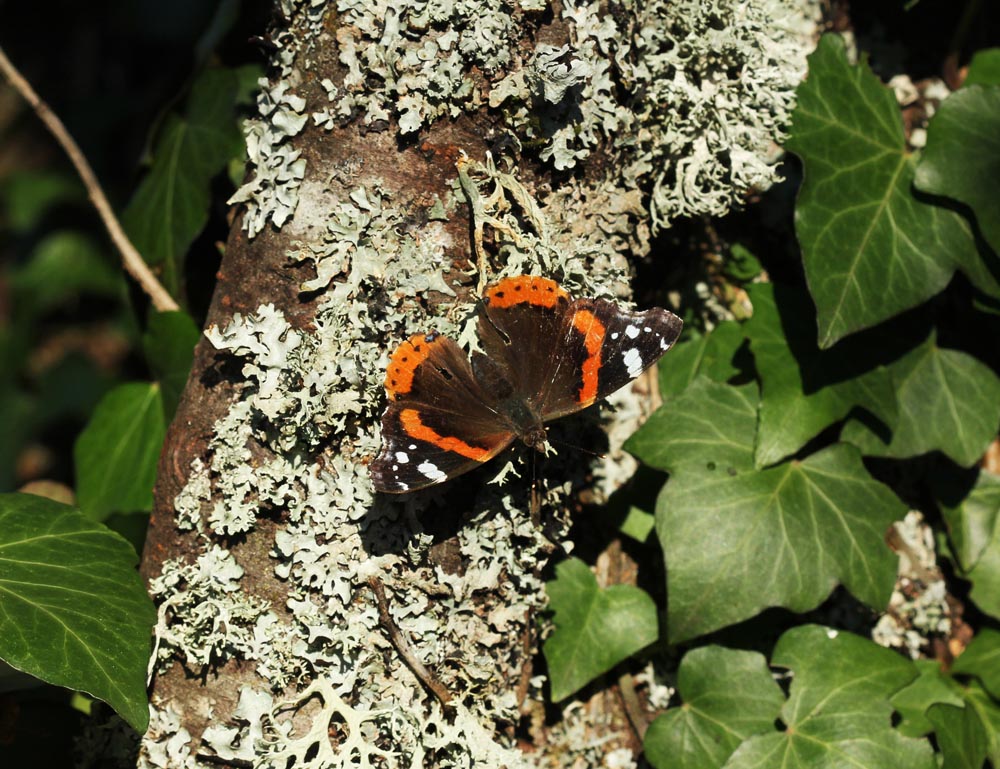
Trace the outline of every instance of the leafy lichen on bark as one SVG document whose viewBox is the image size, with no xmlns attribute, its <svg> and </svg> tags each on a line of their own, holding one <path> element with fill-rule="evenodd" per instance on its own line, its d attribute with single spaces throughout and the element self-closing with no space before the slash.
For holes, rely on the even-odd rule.
<svg viewBox="0 0 1000 769">
<path fill-rule="evenodd" d="M 533 645 L 534 614 L 545 603 L 539 567 L 566 535 L 565 494 L 594 482 L 578 458 L 546 468 L 562 481 L 552 489 L 541 529 L 528 516 L 524 484 L 506 482 L 513 466 L 494 467 L 495 483 L 462 482 L 446 496 L 434 491 L 399 502 L 373 495 L 364 464 L 377 450 L 384 366 L 394 343 L 427 325 L 471 343 L 470 259 L 468 210 L 488 222 L 489 277 L 528 272 L 553 275 L 574 293 L 628 298 L 628 254 L 646 254 L 649 240 L 650 171 L 661 147 L 652 123 L 663 116 L 635 99 L 619 103 L 625 66 L 612 35 L 647 29 L 634 21 L 668 13 L 656 3 L 622 6 L 622 15 L 599 14 L 596 4 L 569 4 L 548 23 L 536 3 L 425 2 L 324 3 L 283 0 L 289 27 L 276 35 L 275 69 L 247 131 L 253 176 L 234 198 L 247 206 L 231 238 L 209 331 L 164 455 L 147 570 L 160 607 L 154 717 L 142 751 L 143 766 L 196 766 L 200 755 L 253 761 L 255 766 L 350 766 L 365 757 L 381 766 L 538 765 L 516 749 L 509 726 L 517 722 Z M 456 697 L 455 712 L 445 713 L 400 660 L 381 625 L 367 582 L 374 575 L 385 583 L 392 615 L 421 660 Z M 538 90 L 556 126 L 538 147 L 528 147 L 527 123 L 507 105 L 537 105 Z M 611 449 L 640 411 L 626 392 Z M 600 474 L 609 490 L 623 479 L 614 449 Z M 185 679 L 179 665 L 199 675 L 221 674 L 217 685 L 202 690 Z M 552 186 L 549 164 L 582 171 Z M 492 117 L 485 112 L 493 87 L 506 93 Z M 469 152 L 459 179 L 453 148 Z M 404 137 L 425 131 L 424 153 Z M 207 418 L 212 427 L 205 439 L 193 425 Z"/>
</svg>

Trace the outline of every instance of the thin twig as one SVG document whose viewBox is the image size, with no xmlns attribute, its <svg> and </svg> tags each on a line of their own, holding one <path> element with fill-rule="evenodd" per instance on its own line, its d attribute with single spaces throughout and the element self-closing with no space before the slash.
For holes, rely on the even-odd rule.
<svg viewBox="0 0 1000 769">
<path fill-rule="evenodd" d="M 630 725 L 641 744 L 649 725 L 635 688 L 633 679 L 630 673 L 623 673 L 617 680 L 618 692 Z"/>
<path fill-rule="evenodd" d="M 124 232 L 109 203 L 94 173 L 82 152 L 63 124 L 9 60 L 0 46 L 0 69 L 10 84 L 28 103 L 66 153 L 76 169 L 113 243 L 121 255 L 125 270 L 131 275 L 150 298 L 155 308 L 160 311 L 178 310 L 179 306 L 157 279 Z"/>
<path fill-rule="evenodd" d="M 381 623 L 389 634 L 391 640 L 397 651 L 411 670 L 424 685 L 440 702 L 447 712 L 452 710 L 451 695 L 447 689 L 423 664 L 415 654 L 406 637 L 390 615 L 383 584 L 377 577 L 371 576 L 368 581 L 375 595 Z"/>
</svg>

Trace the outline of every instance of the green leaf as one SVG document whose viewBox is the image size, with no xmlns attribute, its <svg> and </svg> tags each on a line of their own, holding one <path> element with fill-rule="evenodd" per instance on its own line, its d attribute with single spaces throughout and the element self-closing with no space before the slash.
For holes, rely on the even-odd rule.
<svg viewBox="0 0 1000 769">
<path fill-rule="evenodd" d="M 933 753 L 927 741 L 905 737 L 889 726 L 893 708 L 888 698 L 914 678 L 916 670 L 910 661 L 891 651 L 852 634 L 815 626 L 801 626 L 785 632 L 775 649 L 771 664 L 793 670 L 789 697 L 782 710 L 785 731 L 750 737 L 725 764 L 726 769 L 758 769 L 776 767 L 787 769 L 812 769 L 819 767 L 834 769 L 936 769 Z"/>
<path fill-rule="evenodd" d="M 974 487 L 962 500 L 951 504 L 942 500 L 941 507 L 943 516 L 948 528 L 953 550 L 963 570 L 968 571 L 974 567 L 991 541 L 1000 509 L 1000 477 L 983 470 L 978 473 Z"/>
<path fill-rule="evenodd" d="M 921 202 L 911 192 L 915 163 L 907 153 L 899 108 L 891 91 L 878 81 L 866 64 L 849 65 L 840 36 L 825 35 L 809 59 L 809 75 L 799 89 L 787 147 L 803 159 L 804 177 L 796 208 L 796 230 L 802 250 L 808 287 L 817 306 L 819 347 L 826 348 L 850 333 L 872 326 L 928 299 L 946 286 L 958 264 L 974 263 L 978 258 L 970 224 L 955 212 Z"/>
<path fill-rule="evenodd" d="M 877 435 L 867 426 L 857 421 L 849 421 L 842 433 L 842 440 L 858 446 L 864 455 L 904 458 L 939 450 L 964 468 L 977 462 L 996 433 L 1000 420 L 1000 380 L 990 368 L 971 355 L 955 350 L 941 349 L 932 335 L 924 344 L 890 366 L 899 406 L 899 416 L 888 442 Z"/>
<path fill-rule="evenodd" d="M 90 421 L 78 438 L 74 448 L 77 499 L 80 509 L 92 518 L 99 520 L 114 512 L 148 511 L 151 507 L 157 464 L 165 433 L 165 425 L 160 387 L 154 383 L 135 382 L 118 386 L 107 394 L 97 406 Z"/>
<path fill-rule="evenodd" d="M 58 204 L 66 202 L 83 202 L 86 198 L 85 192 L 78 179 L 65 173 L 55 173 L 43 171 L 39 167 L 28 171 L 5 171 L 5 177 L 0 185 L 0 195 L 5 209 L 4 224 L 13 233 L 24 233 L 39 225 L 45 215 Z"/>
<path fill-rule="evenodd" d="M 994 767 L 1000 766 L 1000 706 L 978 683 L 974 682 L 966 690 L 964 694 L 967 708 L 973 709 L 983 726 L 988 739 L 988 755 Z"/>
<path fill-rule="evenodd" d="M 556 578 L 546 585 L 556 629 L 542 645 L 550 676 L 552 701 L 559 701 L 572 694 L 631 655 L 657 640 L 658 626 L 655 603 L 643 590 L 629 585 L 614 585 L 602 590 L 587 565 L 578 559 L 571 558 L 556 566 Z"/>
<path fill-rule="evenodd" d="M 866 471 L 855 448 L 838 443 L 801 461 L 793 461 L 770 469 L 733 475 L 676 474 L 668 481 L 657 502 L 657 533 L 664 550 L 668 579 L 668 636 L 674 644 L 754 616 L 767 607 L 780 606 L 800 612 L 819 606 L 839 581 L 858 599 L 879 610 L 888 602 L 895 580 L 898 558 L 883 541 L 888 526 L 906 513 L 906 506 Z"/>
<path fill-rule="evenodd" d="M 934 726 L 937 743 L 943 758 L 940 769 L 982 769 L 987 756 L 988 740 L 983 723 L 972 708 L 941 704 L 935 704 L 927 711 L 927 717 Z"/>
<path fill-rule="evenodd" d="M 916 171 L 915 185 L 927 193 L 948 197 L 967 205 L 974 213 L 981 232 L 994 251 L 1000 251 L 1000 199 L 997 194 L 997 181 L 1000 177 L 1000 86 L 973 85 L 960 89 L 943 101 L 928 126 L 926 147 Z M 997 280 L 993 278 L 991 288 L 995 294 Z"/>
<path fill-rule="evenodd" d="M 725 261 L 723 267 L 725 273 L 737 281 L 742 282 L 750 281 L 762 273 L 763 267 L 755 255 L 747 248 L 741 244 L 735 242 L 730 249 L 729 256 Z"/>
<path fill-rule="evenodd" d="M 965 674 L 977 677 L 988 692 L 995 698 L 1000 699 L 1000 632 L 989 628 L 981 628 L 966 649 L 955 661 L 952 667 L 952 674 Z"/>
<path fill-rule="evenodd" d="M 891 697 L 891 703 L 902 718 L 898 728 L 900 732 L 906 736 L 915 737 L 923 736 L 933 731 L 933 725 L 927 717 L 926 712 L 931 705 L 938 703 L 960 706 L 964 704 L 961 687 L 949 676 L 944 674 L 938 661 L 931 659 L 913 661 L 919 672 L 919 677 Z"/>
<path fill-rule="evenodd" d="M 635 506 L 631 506 L 629 509 L 625 519 L 618 528 L 621 532 L 639 542 L 645 542 L 655 527 L 655 516 L 652 514 Z"/>
<path fill-rule="evenodd" d="M 715 476 L 732 474 L 753 469 L 753 445 L 756 428 L 758 395 L 756 385 L 752 383 L 738 387 L 717 383 L 700 376 L 684 392 L 661 407 L 626 441 L 625 448 L 643 462 L 652 467 L 674 473 Z"/>
<path fill-rule="evenodd" d="M 231 158 L 241 156 L 243 149 L 243 139 L 236 117 L 236 107 L 242 80 L 238 69 L 211 69 L 202 73 L 194 83 L 183 116 L 173 113 L 166 118 L 153 151 L 153 163 L 122 215 L 123 224 L 134 245 L 151 265 L 163 265 L 168 288 L 175 294 L 179 284 L 182 257 L 207 222 L 211 196 L 210 185 L 213 178 L 224 170 Z"/>
<path fill-rule="evenodd" d="M 725 382 L 741 371 L 732 361 L 743 343 L 745 336 L 741 325 L 733 321 L 723 321 L 712 332 L 698 338 L 690 339 L 676 346 L 668 357 L 662 358 L 658 368 L 661 397 L 666 400 L 683 392 L 699 373 L 717 382 Z"/>
<path fill-rule="evenodd" d="M 970 599 L 983 611 L 996 618 L 1000 618 L 1000 525 L 994 525 L 991 537 L 973 567 L 964 573 L 964 577 L 973 583 L 969 594 Z"/>
<path fill-rule="evenodd" d="M 168 424 L 176 410 L 181 393 L 185 387 L 192 363 L 194 348 L 200 338 L 199 330 L 189 315 L 180 311 L 151 314 L 143 340 L 143 346 L 152 371 L 161 385 L 165 418 Z"/>
<path fill-rule="evenodd" d="M 14 291 L 19 315 L 38 316 L 69 301 L 78 301 L 81 294 L 91 294 L 98 297 L 124 297 L 124 284 L 120 271 L 94 243 L 90 238 L 78 232 L 65 231 L 49 235 L 39 242 L 29 261 L 12 276 L 11 284 Z"/>
<path fill-rule="evenodd" d="M 785 699 L 783 692 L 775 682 L 763 656 L 754 652 L 730 650 L 715 645 L 694 650 L 685 655 L 678 672 L 678 690 L 684 702 L 683 707 L 672 708 L 652 722 L 644 739 L 645 758 L 657 769 L 710 769 L 722 766 L 733 751 L 750 736 L 771 731 Z"/>
<path fill-rule="evenodd" d="M 757 468 L 770 465 L 794 453 L 831 424 L 844 418 L 855 407 L 863 408 L 884 424 L 891 424 L 896 418 L 896 400 L 888 370 L 875 364 L 884 351 L 867 344 L 869 335 L 860 335 L 844 341 L 829 351 L 821 351 L 815 344 L 816 331 L 813 307 L 806 293 L 774 284 L 758 284 L 746 287 L 755 311 L 745 327 L 761 381 L 761 405 L 755 456 Z"/>
<path fill-rule="evenodd" d="M 1000 48 L 983 49 L 976 53 L 969 65 L 968 71 L 963 86 L 969 86 L 977 84 L 990 85 L 1000 85 Z"/>
<path fill-rule="evenodd" d="M 43 498 L 25 494 L 0 494 L 0 657 L 10 665 L 47 682 L 85 692 L 108 703 L 140 734 L 147 727 L 146 666 L 150 651 L 150 630 L 156 614 L 135 567 L 138 556 L 125 540 L 70 507 Z"/>
</svg>

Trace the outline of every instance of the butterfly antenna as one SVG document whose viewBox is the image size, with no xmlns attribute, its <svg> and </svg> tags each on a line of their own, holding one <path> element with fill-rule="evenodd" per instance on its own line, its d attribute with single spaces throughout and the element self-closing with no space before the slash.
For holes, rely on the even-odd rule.
<svg viewBox="0 0 1000 769">
<path fill-rule="evenodd" d="M 573 450 L 581 452 L 597 458 L 606 458 L 608 453 L 602 452 L 598 452 L 588 449 L 576 444 L 565 441 L 553 439 L 550 435 L 547 440 L 553 444 L 563 446 Z"/>
</svg>

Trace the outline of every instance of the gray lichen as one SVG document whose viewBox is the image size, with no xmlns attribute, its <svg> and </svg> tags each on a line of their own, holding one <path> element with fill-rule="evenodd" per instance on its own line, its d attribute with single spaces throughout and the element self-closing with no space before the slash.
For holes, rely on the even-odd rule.
<svg viewBox="0 0 1000 769">
<path fill-rule="evenodd" d="M 161 672 L 176 659 L 200 673 L 237 659 L 254 661 L 261 684 L 243 688 L 234 711 L 217 713 L 196 752 L 270 766 L 526 766 L 532 762 L 496 726 L 518 721 L 518 700 L 508 681 L 533 651 L 522 644 L 545 601 L 538 570 L 569 529 L 562 503 L 575 485 L 594 484 L 580 458 L 554 459 L 563 483 L 547 491 L 545 535 L 526 512 L 523 484 L 509 483 L 519 464 L 497 464 L 454 533 L 463 570 L 455 574 L 430 565 L 432 537 L 422 521 L 441 492 L 430 491 L 397 503 L 373 494 L 364 463 L 379 450 L 378 423 L 387 353 L 408 334 L 431 327 L 474 345 L 474 305 L 458 303 L 427 311 L 419 301 L 431 291 L 454 297 L 449 254 L 458 250 L 441 223 L 466 204 L 475 230 L 491 233 L 490 247 L 471 254 L 469 269 L 491 279 L 519 273 L 546 274 L 575 294 L 628 298 L 628 253 L 646 254 L 651 227 L 690 213 L 719 213 L 751 187 L 774 177 L 758 153 L 779 132 L 805 49 L 803 37 L 762 24 L 776 0 L 629 3 L 615 16 L 593 4 L 565 3 L 569 42 L 524 49 L 518 35 L 541 18 L 541 3 L 399 0 L 319 2 L 283 1 L 293 27 L 276 38 L 278 75 L 264 84 L 258 119 L 247 124 L 248 145 L 254 176 L 233 198 L 246 204 L 245 226 L 251 238 L 268 225 L 320 223 L 319 233 L 291 245 L 287 259 L 315 267 L 315 276 L 300 287 L 315 300 L 310 331 L 294 329 L 279 309 L 267 304 L 207 333 L 218 352 L 243 361 L 235 398 L 175 501 L 178 528 L 191 532 L 201 552 L 166 562 L 152 586 L 160 605 L 155 662 Z M 461 159 L 451 191 L 434 201 L 418 231 L 382 179 L 358 169 L 309 168 L 325 178 L 309 179 L 296 143 L 312 115 L 312 130 L 330 129 L 355 119 L 376 129 L 395 121 L 401 135 L 491 104 L 503 116 L 512 139 L 558 169 L 570 170 L 603 147 L 611 161 L 603 179 L 568 178 L 552 191 L 528 189 L 511 158 Z M 243 571 L 227 544 L 255 531 L 261 516 L 282 512 L 270 551 L 274 575 L 289 589 L 284 607 L 245 594 Z M 421 660 L 450 691 L 468 695 L 449 718 L 395 653 L 371 597 L 370 577 L 384 582 L 391 615 Z M 197 761 L 177 710 L 156 708 L 144 745 L 140 766 L 193 766 Z M 315 105 L 296 95 L 330 14 L 336 14 L 337 54 L 346 74 L 342 81 L 314 79 Z M 637 400 L 625 393 L 618 404 L 608 461 L 595 473 L 605 493 L 614 489 L 629 471 L 618 459 L 620 442 L 640 415 Z M 299 195 L 312 189 L 335 190 L 333 208 L 299 206 Z M 727 64 L 708 54 L 721 51 L 740 62 L 742 77 L 725 79 Z M 630 766 L 633 756 L 618 751 L 609 765 Z M 600 746 L 581 746 L 575 757 L 603 755 Z M 565 726 L 570 736 L 580 723 L 571 716 Z"/>
</svg>

